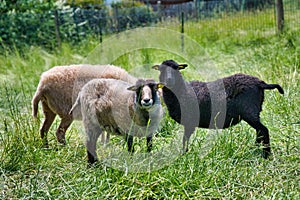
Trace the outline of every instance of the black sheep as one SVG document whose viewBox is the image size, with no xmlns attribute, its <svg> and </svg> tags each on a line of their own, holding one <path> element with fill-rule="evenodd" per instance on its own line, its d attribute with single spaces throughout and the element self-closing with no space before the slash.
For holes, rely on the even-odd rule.
<svg viewBox="0 0 300 200">
<path fill-rule="evenodd" d="M 277 88 L 280 93 L 284 94 L 282 87 L 277 84 L 268 84 L 256 77 L 244 74 L 237 74 L 210 82 L 203 82 L 197 81 L 185 82 L 179 70 L 186 68 L 188 64 L 179 64 L 172 60 L 166 60 L 160 65 L 153 66 L 152 68 L 160 71 L 159 81 L 166 87 L 163 87 L 163 98 L 168 110 L 170 116 L 177 122 L 184 126 L 183 147 L 184 152 L 188 151 L 189 138 L 194 131 L 196 127 L 209 128 L 217 128 L 221 129 L 230 127 L 238 123 L 242 120 L 246 121 L 249 125 L 256 129 L 257 134 L 256 143 L 263 143 L 263 157 L 266 158 L 271 154 L 270 144 L 269 131 L 260 121 L 260 113 L 262 110 L 262 105 L 264 98 L 264 90 Z"/>
</svg>

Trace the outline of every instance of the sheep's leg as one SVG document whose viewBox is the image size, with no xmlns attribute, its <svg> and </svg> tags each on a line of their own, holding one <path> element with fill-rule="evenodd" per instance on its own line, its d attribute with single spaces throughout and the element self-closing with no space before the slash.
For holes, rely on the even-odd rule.
<svg viewBox="0 0 300 200">
<path fill-rule="evenodd" d="M 149 152 L 151 152 L 153 143 L 152 142 L 152 136 L 149 136 L 146 138 L 147 142 L 147 152 L 151 153 Z"/>
<path fill-rule="evenodd" d="M 271 154 L 270 141 L 269 132 L 267 128 L 261 123 L 259 119 L 254 121 L 249 120 L 245 120 L 247 123 L 255 129 L 256 129 L 257 134 L 256 141 L 257 144 L 261 144 L 262 143 L 264 147 L 263 148 L 263 152 L 262 157 L 266 159 Z"/>
<path fill-rule="evenodd" d="M 65 135 L 66 131 L 69 127 L 73 121 L 72 117 L 68 116 L 69 117 L 65 117 L 61 119 L 61 122 L 56 132 L 56 137 L 59 143 L 66 145 L 64 144 L 66 144 Z"/>
<path fill-rule="evenodd" d="M 86 143 L 87 151 L 88 160 L 89 164 L 92 164 L 98 161 L 98 160 L 97 156 L 96 151 L 97 135 L 93 135 L 92 137 L 88 139 Z"/>
<path fill-rule="evenodd" d="M 109 144 L 110 138 L 110 133 L 108 132 L 104 132 L 106 133 L 102 133 L 101 136 L 101 141 L 105 146 L 108 142 Z"/>
<path fill-rule="evenodd" d="M 263 146 L 263 150 L 262 154 L 263 158 L 267 159 L 271 153 L 270 142 L 269 132 L 267 128 L 260 122 L 258 122 L 258 129 L 256 129 L 257 135 L 256 141 L 258 145 L 259 144 L 262 143 L 264 147 Z"/>
<path fill-rule="evenodd" d="M 128 150 L 129 152 L 134 153 L 133 140 L 133 136 L 131 135 L 126 134 L 125 137 L 126 143 L 127 141 Z"/>
<path fill-rule="evenodd" d="M 185 125 L 184 129 L 183 144 L 183 153 L 184 153 L 188 152 L 189 140 L 192 133 L 194 132 L 195 128 L 193 127 L 194 128 L 186 127 Z"/>
<path fill-rule="evenodd" d="M 96 150 L 96 146 L 98 138 L 102 132 L 101 127 L 100 129 L 99 125 L 87 124 L 85 124 L 85 131 L 87 135 L 86 142 L 87 153 L 88 159 L 89 164 L 92 164 L 98 161 Z"/>
<path fill-rule="evenodd" d="M 91 110 L 88 106 L 86 106 L 82 108 L 83 123 L 86 135 L 86 148 L 87 152 L 88 162 L 90 165 L 93 164 L 98 161 L 96 150 L 96 147 L 97 141 L 102 132 L 101 128 L 98 121 L 95 110 Z"/>
<path fill-rule="evenodd" d="M 42 126 L 40 130 L 40 136 L 43 142 L 43 144 L 45 147 L 49 147 L 48 146 L 47 134 L 56 116 L 57 115 L 53 112 L 51 110 L 45 102 L 42 102 L 42 106 L 45 117 L 45 119 Z"/>
</svg>

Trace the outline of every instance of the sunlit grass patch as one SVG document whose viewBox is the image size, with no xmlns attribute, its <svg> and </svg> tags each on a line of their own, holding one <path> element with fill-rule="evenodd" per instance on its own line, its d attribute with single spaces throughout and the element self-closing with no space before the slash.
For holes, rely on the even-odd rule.
<svg viewBox="0 0 300 200">
<path fill-rule="evenodd" d="M 58 119 L 48 133 L 50 148 L 43 148 L 39 133 L 40 124 L 43 119 L 42 110 L 39 111 L 39 121 L 34 120 L 31 115 L 31 99 L 34 93 L 41 73 L 55 65 L 65 65 L 77 63 L 97 45 L 96 40 L 87 41 L 80 48 L 65 44 L 59 52 L 48 52 L 42 48 L 33 47 L 24 53 L 10 52 L 1 55 L 0 66 L 0 198 L 5 199 L 39 198 L 52 199 L 131 199 L 190 199 L 299 199 L 300 131 L 299 106 L 300 102 L 299 93 L 300 82 L 299 71 L 300 64 L 299 49 L 299 30 L 290 30 L 280 36 L 273 34 L 273 19 L 266 17 L 272 12 L 251 14 L 245 18 L 241 15 L 229 16 L 223 20 L 217 19 L 195 22 L 186 22 L 186 34 L 201 45 L 218 71 L 213 78 L 218 78 L 240 72 L 257 76 L 268 83 L 279 83 L 286 93 L 282 95 L 276 90 L 266 91 L 261 120 L 269 129 L 273 156 L 266 160 L 261 157 L 261 148 L 255 145 L 256 131 L 244 122 L 225 130 L 215 130 L 197 129 L 191 138 L 190 151 L 184 155 L 163 149 L 167 145 L 171 145 L 174 137 L 178 143 L 173 146 L 178 152 L 182 146 L 181 141 L 183 127 L 167 117 L 153 140 L 153 156 L 146 154 L 146 143 L 144 138 L 135 138 L 136 154 L 129 155 L 123 137 L 111 136 L 111 140 L 107 147 L 98 141 L 98 153 L 101 165 L 88 168 L 84 137 L 85 133 L 81 122 L 73 123 L 67 134 L 67 146 L 59 145 L 56 140 L 55 131 L 58 126 Z M 158 73 L 150 69 L 153 64 L 158 64 L 167 59 L 174 59 L 179 62 L 190 62 L 184 58 L 162 50 L 152 49 L 131 51 L 115 60 L 113 64 L 122 66 L 131 73 L 158 79 Z M 198 72 L 200 64 L 184 69 L 183 76 L 188 80 L 208 80 L 206 75 Z M 179 30 L 178 24 L 168 24 L 165 26 Z M 112 160 L 113 152 L 109 148 L 114 149 L 119 159 Z M 247 25 L 247 21 L 256 25 L 254 31 Z M 269 24 L 266 29 L 260 29 L 263 23 Z M 173 161 L 165 165 L 158 165 L 169 160 Z M 234 30 L 226 33 L 226 26 Z M 167 160 L 158 160 L 161 158 L 171 158 Z M 151 160 L 153 165 L 147 167 Z M 259 19 L 256 24 L 255 17 Z M 140 171 L 145 168 L 150 170 Z M 212 31 L 210 35 L 206 31 Z"/>
</svg>

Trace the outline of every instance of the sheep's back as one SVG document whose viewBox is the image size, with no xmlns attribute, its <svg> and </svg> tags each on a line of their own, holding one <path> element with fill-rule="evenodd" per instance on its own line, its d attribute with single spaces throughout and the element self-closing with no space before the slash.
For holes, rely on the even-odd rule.
<svg viewBox="0 0 300 200">
<path fill-rule="evenodd" d="M 57 114 L 61 116 L 66 115 L 69 111 L 72 105 L 72 95 L 74 87 L 74 83 L 78 73 L 78 67 L 69 67 L 57 66 L 45 72 L 41 75 L 40 84 L 39 82 L 38 90 L 42 93 L 43 97 L 43 101 L 45 101 L 52 111 Z"/>
<path fill-rule="evenodd" d="M 192 81 L 189 83 L 190 85 L 193 89 L 197 97 L 199 102 L 204 103 L 207 101 L 210 102 L 210 92 L 208 88 L 207 83 L 198 81 Z"/>
<path fill-rule="evenodd" d="M 256 77 L 244 74 L 239 74 L 235 74 L 234 75 L 223 78 L 223 81 L 227 96 L 228 99 L 231 99 L 246 92 L 253 90 L 261 90 L 260 85 L 264 84 L 264 81 L 261 80 Z"/>
<path fill-rule="evenodd" d="M 82 109 L 83 114 L 87 117 L 91 117 L 96 118 L 101 128 L 113 134 L 122 134 L 127 133 L 139 137 L 144 137 L 147 132 L 146 128 L 148 124 L 149 115 L 144 112 L 138 112 L 134 104 L 135 96 L 135 92 L 126 89 L 132 85 L 121 80 L 105 79 L 94 79 L 85 85 L 80 93 L 83 110 Z M 161 108 L 161 104 L 155 106 L 158 106 Z M 161 112 L 161 110 L 157 109 L 155 110 Z"/>
<path fill-rule="evenodd" d="M 224 116 L 224 127 L 228 127 L 231 124 L 235 124 L 239 122 L 242 115 L 250 110 L 255 110 L 255 112 L 259 112 L 262 108 L 262 104 L 264 97 L 264 93 L 260 86 L 265 83 L 261 80 L 256 77 L 248 75 L 242 74 L 236 74 L 231 76 L 216 80 L 217 81 L 207 82 L 193 81 L 189 83 L 193 88 L 197 97 L 199 105 L 200 113 L 200 119 L 199 126 L 206 128 L 208 127 L 211 120 L 212 110 L 216 110 L 215 111 L 214 115 Z"/>
<path fill-rule="evenodd" d="M 198 125 L 199 127 L 208 128 L 210 124 L 211 114 L 211 96 L 210 91 L 211 93 L 212 88 L 208 86 L 206 82 L 195 81 L 191 81 L 189 84 L 193 89 L 197 98 L 198 103 L 199 107 L 200 116 L 199 117 L 199 123 Z M 219 89 L 217 88 L 213 88 L 213 90 Z M 193 96 L 192 96 L 193 98 L 195 97 Z"/>
<path fill-rule="evenodd" d="M 136 78 L 128 74 L 124 69 L 111 65 L 94 65 L 80 64 L 82 65 L 58 66 L 54 67 L 47 71 L 42 74 L 38 88 L 42 92 L 44 99 L 47 103 L 51 110 L 62 117 L 66 116 L 71 108 L 73 103 L 77 97 L 80 90 L 87 82 L 95 78 L 109 78 L 118 79 L 126 81 L 130 83 L 135 83 Z"/>
<path fill-rule="evenodd" d="M 129 133 L 139 137 L 144 136 L 145 132 L 144 127 L 137 124 L 132 121 L 134 104 L 135 92 L 126 89 L 132 85 L 121 80 L 105 79 L 94 79 L 86 84 L 82 89 L 81 94 L 81 103 L 84 108 L 84 115 L 92 117 L 96 117 L 101 128 L 113 134 L 120 133 Z M 137 116 L 135 117 L 139 118 L 142 116 Z M 147 121 L 143 124 L 147 125 Z"/>
</svg>

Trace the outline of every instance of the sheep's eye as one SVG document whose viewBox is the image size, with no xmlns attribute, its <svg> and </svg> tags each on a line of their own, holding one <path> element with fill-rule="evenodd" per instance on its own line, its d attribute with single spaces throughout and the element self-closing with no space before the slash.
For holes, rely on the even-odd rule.
<svg viewBox="0 0 300 200">
<path fill-rule="evenodd" d="M 138 89 L 138 91 L 142 91 L 142 90 L 144 86 L 140 86 Z"/>
<path fill-rule="evenodd" d="M 156 85 L 154 83 L 150 83 L 147 85 L 151 88 L 154 88 L 152 87 Z"/>
<path fill-rule="evenodd" d="M 142 88 L 144 87 L 141 86 L 139 87 L 138 87 L 136 91 L 139 96 L 142 94 Z"/>
</svg>

